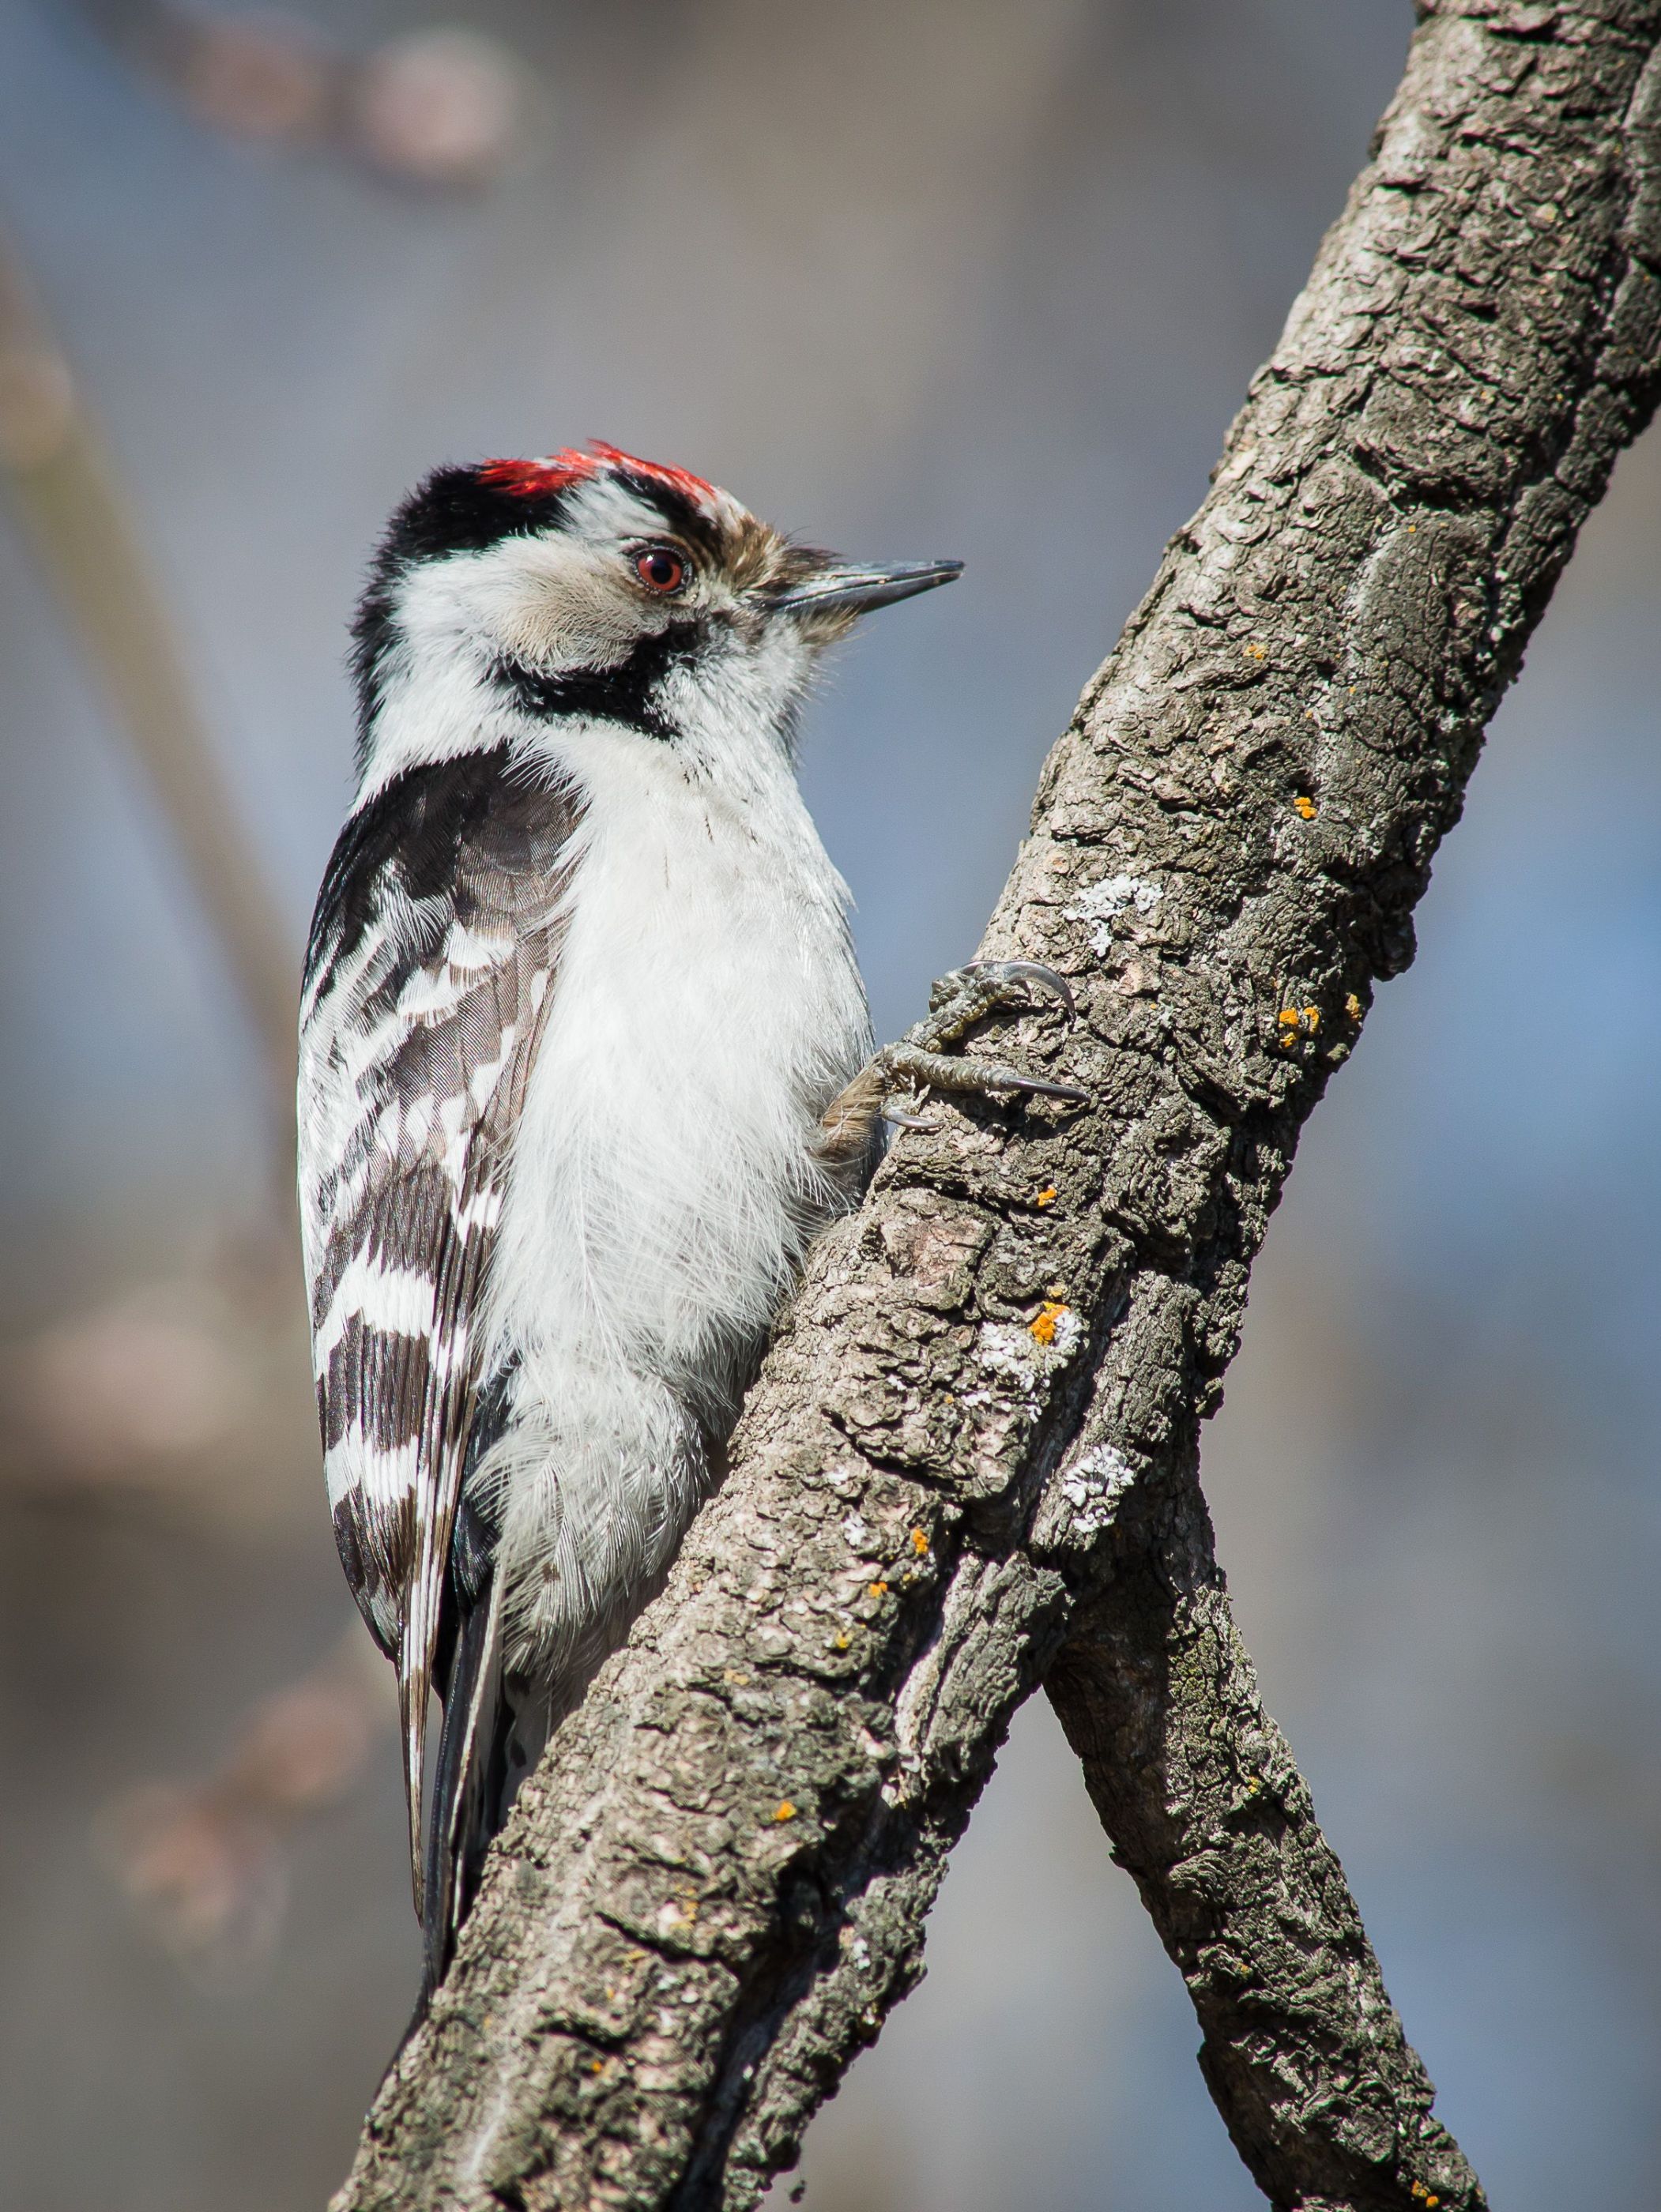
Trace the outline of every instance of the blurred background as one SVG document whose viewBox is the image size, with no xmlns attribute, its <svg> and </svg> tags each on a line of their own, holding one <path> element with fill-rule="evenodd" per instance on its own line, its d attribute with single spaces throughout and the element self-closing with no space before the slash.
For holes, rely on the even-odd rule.
<svg viewBox="0 0 1661 2212">
<path fill-rule="evenodd" d="M 975 941 L 1023 829 L 1040 758 L 1186 515 L 1400 73 L 1409 0 L 493 0 L 440 17 L 387 0 L 271 13 L 141 0 L 0 0 L 0 2205 L 26 2212 L 303 2212 L 337 2183 L 416 1984 L 388 1685 L 349 1607 L 322 1500 L 287 1211 L 281 1066 L 309 903 L 349 794 L 343 631 L 368 546 L 394 500 L 436 460 L 541 452 L 593 433 L 712 475 L 768 516 L 859 556 L 964 556 L 962 585 L 869 626 L 813 714 L 805 776 L 829 846 L 854 885 L 879 1032 L 894 1034 Z M 1454 2128 L 1507 2212 L 1652 2207 L 1661 2158 L 1661 1660 L 1652 1627 L 1661 1525 L 1654 1462 L 1661 1200 L 1653 1139 L 1661 937 L 1661 447 L 1628 458 L 1508 702 L 1421 914 L 1419 964 L 1383 992 L 1363 1046 L 1315 1119 L 1256 1279 L 1244 1352 L 1207 1444 L 1207 1482 L 1244 1629 Z M 936 1912 L 929 1975 L 808 2138 L 812 2212 L 1228 2212 L 1258 2202 L 1202 2088 L 1188 2000 L 1107 1851 L 1045 1706 L 1022 1714 Z"/>
</svg>

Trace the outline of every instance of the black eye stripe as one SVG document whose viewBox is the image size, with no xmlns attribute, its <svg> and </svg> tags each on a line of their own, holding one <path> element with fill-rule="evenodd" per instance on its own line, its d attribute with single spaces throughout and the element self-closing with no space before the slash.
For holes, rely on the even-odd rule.
<svg viewBox="0 0 1661 2212">
<path fill-rule="evenodd" d="M 666 676 L 675 665 L 697 659 L 706 641 L 706 625 L 698 620 L 668 623 L 662 631 L 639 639 L 624 660 L 605 667 L 544 672 L 506 656 L 493 664 L 492 677 L 525 712 L 538 716 L 582 715 L 619 722 L 655 739 L 667 740 L 678 734 L 675 726 L 664 713 L 655 696 Z"/>
</svg>

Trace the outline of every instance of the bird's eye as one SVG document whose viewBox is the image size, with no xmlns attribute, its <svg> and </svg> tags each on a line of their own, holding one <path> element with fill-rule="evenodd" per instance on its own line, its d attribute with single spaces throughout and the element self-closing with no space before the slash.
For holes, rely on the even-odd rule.
<svg viewBox="0 0 1661 2212">
<path fill-rule="evenodd" d="M 634 566 L 636 575 L 649 590 L 662 594 L 671 594 L 681 589 L 686 579 L 686 563 L 679 554 L 666 546 L 651 546 L 642 550 L 635 556 Z"/>
</svg>

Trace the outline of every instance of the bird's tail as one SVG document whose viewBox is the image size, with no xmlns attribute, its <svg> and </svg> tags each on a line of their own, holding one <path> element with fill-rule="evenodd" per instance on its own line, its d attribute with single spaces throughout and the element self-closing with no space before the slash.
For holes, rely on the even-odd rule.
<svg viewBox="0 0 1661 2212">
<path fill-rule="evenodd" d="M 444 1715 L 436 1778 L 428 1818 L 423 1919 L 425 1964 L 423 2006 L 447 1968 L 458 1931 L 476 1893 L 488 1844 L 504 1817 L 501 1771 L 513 1717 L 502 1692 L 501 1577 L 492 1565 L 484 1585 L 460 1620 L 443 1696 Z"/>
<path fill-rule="evenodd" d="M 459 1930 L 478 1893 L 490 1844 L 504 1826 L 522 1782 L 537 1764 L 555 1724 L 580 1698 L 592 1669 L 557 1684 L 533 1682 L 503 1673 L 501 1578 L 493 1566 L 475 1604 L 463 1615 L 446 1686 L 437 1776 L 427 1826 L 423 1916 L 424 1976 L 417 2021 L 448 1966 Z"/>
</svg>

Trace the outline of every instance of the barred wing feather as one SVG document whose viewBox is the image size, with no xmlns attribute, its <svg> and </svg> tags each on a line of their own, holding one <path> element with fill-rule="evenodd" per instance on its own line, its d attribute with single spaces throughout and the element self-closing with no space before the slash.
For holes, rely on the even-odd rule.
<svg viewBox="0 0 1661 2212">
<path fill-rule="evenodd" d="M 528 782 L 494 750 L 406 772 L 349 821 L 330 864 L 312 930 L 301 1018 L 301 1182 L 315 1371 L 337 1541 L 353 1593 L 373 1633 L 399 1669 L 416 1907 L 423 1908 L 420 1826 L 426 1773 L 427 1709 L 438 1656 L 455 1628 L 446 1603 L 450 1548 L 485 1348 L 479 1340 L 481 1304 L 515 1128 L 556 977 L 576 811 L 569 793 Z"/>
</svg>

